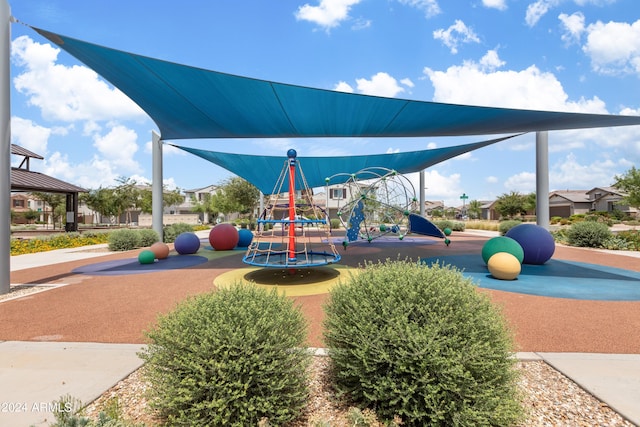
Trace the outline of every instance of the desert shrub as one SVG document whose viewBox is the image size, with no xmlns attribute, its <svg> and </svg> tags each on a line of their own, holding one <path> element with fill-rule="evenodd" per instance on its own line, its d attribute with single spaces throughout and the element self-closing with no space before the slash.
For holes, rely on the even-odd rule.
<svg viewBox="0 0 640 427">
<path fill-rule="evenodd" d="M 459 221 L 443 220 L 439 220 L 432 222 L 441 230 L 445 230 L 443 229 L 448 228 L 452 231 L 456 231 L 460 232 L 464 231 L 466 226 L 464 222 Z"/>
<path fill-rule="evenodd" d="M 341 228 L 342 225 L 339 219 L 335 218 L 331 218 L 333 219 L 330 219 L 330 227 L 332 230 L 336 230 Z"/>
<path fill-rule="evenodd" d="M 560 222 L 563 218 L 559 216 L 554 216 L 550 218 L 550 224 L 555 224 L 560 223 Z"/>
<path fill-rule="evenodd" d="M 164 243 L 170 243 L 174 242 L 177 236 L 184 232 L 193 232 L 193 228 L 191 225 L 184 223 L 175 223 L 177 224 L 172 224 L 163 228 Z"/>
<path fill-rule="evenodd" d="M 612 235 L 602 241 L 602 248 L 612 250 L 634 250 L 629 242 L 620 236 Z"/>
<path fill-rule="evenodd" d="M 388 261 L 384 263 L 368 264 L 360 274 L 351 278 L 349 283 L 336 285 L 332 290 L 326 305 L 325 336 L 333 365 L 336 388 L 340 395 L 359 406 L 374 409 L 379 418 L 389 422 L 396 416 L 402 420 L 403 426 L 512 425 L 521 418 L 522 411 L 517 386 L 517 373 L 512 356 L 513 341 L 504 319 L 485 294 L 477 292 L 472 282 L 455 269 L 438 265 L 430 267 L 407 261 Z"/>
<path fill-rule="evenodd" d="M 266 418 L 270 424 L 278 425 L 297 418 L 305 405 L 308 394 L 306 379 L 311 356 L 303 345 L 306 338 L 306 322 L 299 308 L 289 299 L 273 290 L 269 291 L 247 284 L 235 284 L 229 288 L 191 298 L 180 304 L 174 311 L 160 317 L 157 326 L 147 334 L 150 346 L 140 355 L 146 362 L 146 375 L 150 383 L 150 404 L 168 425 L 237 426 L 257 425 L 259 420 Z"/>
<path fill-rule="evenodd" d="M 498 228 L 499 233 L 504 236 L 510 229 L 518 225 L 522 224 L 522 222 L 518 220 L 508 220 L 504 221 L 501 221 Z"/>
<path fill-rule="evenodd" d="M 109 234 L 108 243 L 108 247 L 110 251 L 125 251 L 134 249 L 140 246 L 140 235 L 136 231 L 129 229 L 122 229 L 118 230 L 115 230 Z"/>
<path fill-rule="evenodd" d="M 627 242 L 629 250 L 640 250 L 640 230 L 625 230 L 617 233 L 617 237 L 623 239 Z"/>
<path fill-rule="evenodd" d="M 155 243 L 159 241 L 158 233 L 154 230 L 150 229 L 138 229 L 139 239 L 139 243 L 140 247 L 145 247 L 150 246 Z"/>
<path fill-rule="evenodd" d="M 604 223 L 587 220 L 586 221 L 574 223 L 567 231 L 567 238 L 569 245 L 581 247 L 595 247 L 593 248 L 603 247 L 604 242 L 611 236 L 611 233 L 608 226 Z"/>
</svg>

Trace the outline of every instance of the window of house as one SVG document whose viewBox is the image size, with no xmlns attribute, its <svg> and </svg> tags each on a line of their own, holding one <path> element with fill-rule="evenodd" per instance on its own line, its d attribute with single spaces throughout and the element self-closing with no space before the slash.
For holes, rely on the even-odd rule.
<svg viewBox="0 0 640 427">
<path fill-rule="evenodd" d="M 23 208 L 25 205 L 24 200 L 20 199 L 14 199 L 13 202 L 13 207 L 18 208 Z"/>
<path fill-rule="evenodd" d="M 331 189 L 331 198 L 334 199 L 345 199 L 346 197 L 346 188 L 333 188 L 335 189 Z"/>
</svg>

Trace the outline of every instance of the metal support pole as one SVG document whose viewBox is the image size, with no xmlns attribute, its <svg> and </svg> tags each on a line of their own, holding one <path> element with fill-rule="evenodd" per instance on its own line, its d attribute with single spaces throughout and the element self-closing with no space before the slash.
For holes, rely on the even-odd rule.
<svg viewBox="0 0 640 427">
<path fill-rule="evenodd" d="M 420 216 L 424 217 L 425 215 L 425 170 L 421 170 L 419 173 L 419 189 L 420 187 L 419 196 L 419 200 L 420 206 L 419 210 Z"/>
<path fill-rule="evenodd" d="M 10 292 L 11 224 L 10 212 L 11 208 L 11 156 L 10 152 L 11 136 L 10 119 L 11 115 L 10 106 L 10 36 L 11 14 L 9 5 L 6 0 L 0 0 L 0 124 L 0 244 L 0 294 L 5 294 Z"/>
<path fill-rule="evenodd" d="M 550 219 L 549 208 L 549 177 L 548 154 L 548 131 L 541 131 L 536 133 L 536 224 L 549 230 Z"/>
<path fill-rule="evenodd" d="M 162 141 L 160 135 L 153 131 L 152 132 L 152 229 L 158 233 L 161 242 L 163 240 L 163 170 L 162 147 Z"/>
</svg>

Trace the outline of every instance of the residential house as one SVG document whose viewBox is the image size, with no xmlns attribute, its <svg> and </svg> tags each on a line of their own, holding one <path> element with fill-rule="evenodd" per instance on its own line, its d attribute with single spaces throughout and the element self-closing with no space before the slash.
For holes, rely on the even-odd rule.
<svg viewBox="0 0 640 427">
<path fill-rule="evenodd" d="M 596 187 L 587 192 L 588 199 L 591 205 L 590 210 L 595 211 L 611 212 L 617 210 L 625 214 L 633 217 L 637 217 L 640 215 L 637 208 L 622 204 L 619 203 L 625 196 L 625 194 L 614 187 Z"/>
<path fill-rule="evenodd" d="M 568 218 L 573 215 L 587 213 L 592 210 L 592 203 L 586 190 L 557 190 L 550 193 L 549 198 L 549 217 L 557 217 Z"/>
</svg>

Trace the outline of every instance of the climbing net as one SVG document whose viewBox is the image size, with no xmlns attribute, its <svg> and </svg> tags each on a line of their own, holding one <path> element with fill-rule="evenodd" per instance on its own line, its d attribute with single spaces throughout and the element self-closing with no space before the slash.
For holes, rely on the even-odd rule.
<svg viewBox="0 0 640 427">
<path fill-rule="evenodd" d="M 362 239 L 370 242 L 378 238 L 388 235 L 394 235 L 401 239 L 409 232 L 408 218 L 412 211 L 415 211 L 418 205 L 413 185 L 405 176 L 387 168 L 377 167 L 363 169 L 356 173 L 349 176 L 342 186 L 342 191 L 344 203 L 339 206 L 338 217 L 347 231 L 343 245 Z M 331 180 L 343 174 L 339 174 L 327 179 L 327 186 Z"/>
</svg>

